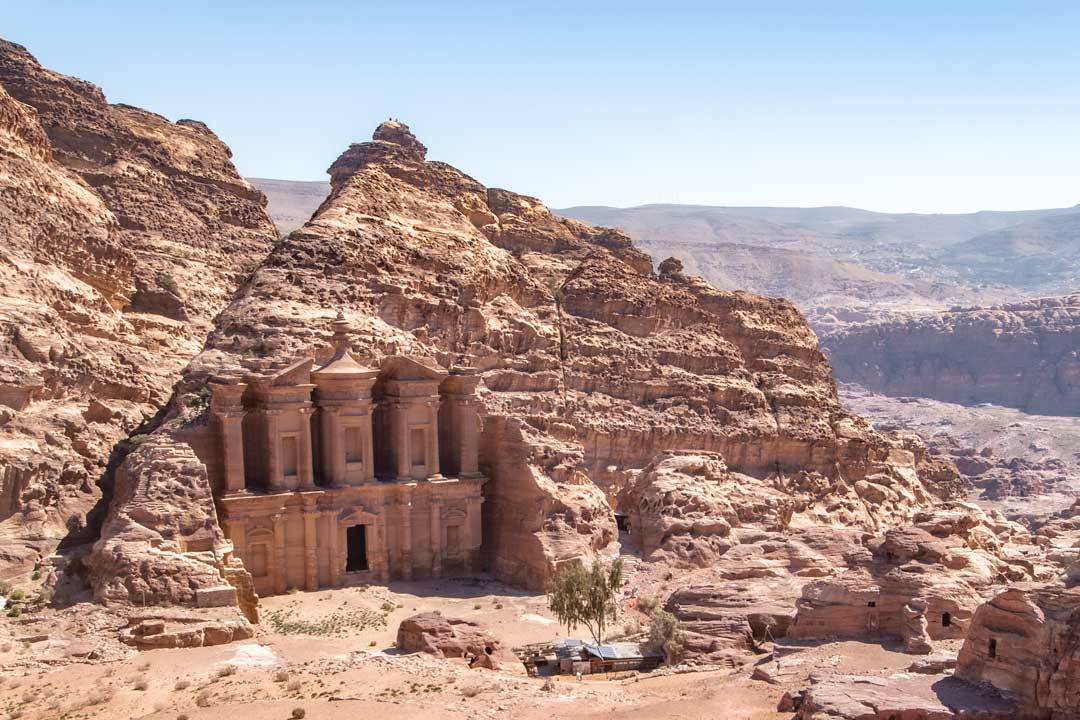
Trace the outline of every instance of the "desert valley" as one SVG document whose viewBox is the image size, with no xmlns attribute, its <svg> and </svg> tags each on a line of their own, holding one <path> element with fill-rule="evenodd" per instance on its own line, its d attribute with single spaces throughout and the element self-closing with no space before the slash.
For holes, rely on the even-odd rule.
<svg viewBox="0 0 1080 720">
<path fill-rule="evenodd" d="M 43 67 L 24 46 L 0 39 L 0 714 L 6 718 L 284 719 L 357 717 L 696 718 L 839 720 L 1070 720 L 1080 708 L 1080 208 L 922 216 L 851 209 L 667 205 L 549 208 L 540 199 L 485 185 L 436 157 L 404 121 L 389 119 L 330 159 L 328 183 L 245 178 L 210 127 L 107 100 L 108 89 Z M 598 617 L 585 608 L 570 623 L 559 590 L 590 569 L 612 573 Z"/>
</svg>

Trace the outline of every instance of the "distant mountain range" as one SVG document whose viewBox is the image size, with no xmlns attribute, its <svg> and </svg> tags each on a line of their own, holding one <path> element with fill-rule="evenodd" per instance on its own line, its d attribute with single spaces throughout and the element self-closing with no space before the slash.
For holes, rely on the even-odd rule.
<svg viewBox="0 0 1080 720">
<path fill-rule="evenodd" d="M 839 324 L 945 309 L 951 306 L 984 304 L 1072 292 L 1080 287 L 1080 207 L 957 214 L 882 213 L 847 207 L 741 207 L 655 204 L 636 207 L 578 206 L 554 211 L 561 215 L 626 231 L 657 262 L 669 256 L 680 259 L 689 273 L 701 275 L 719 287 L 744 289 L 794 300 L 821 332 Z M 249 178 L 269 198 L 269 213 L 283 236 L 303 224 L 329 193 L 329 183 Z"/>
</svg>

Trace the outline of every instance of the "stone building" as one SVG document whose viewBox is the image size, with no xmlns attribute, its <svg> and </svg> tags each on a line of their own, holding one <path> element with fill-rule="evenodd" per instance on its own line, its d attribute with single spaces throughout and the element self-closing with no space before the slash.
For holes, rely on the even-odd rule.
<svg viewBox="0 0 1080 720">
<path fill-rule="evenodd" d="M 431 577 L 480 569 L 482 475 L 478 472 L 479 406 L 475 391 L 480 378 L 472 368 L 445 369 L 409 357 L 388 356 L 377 369 L 362 365 L 348 352 L 348 325 L 340 316 L 334 324 L 334 355 L 319 367 L 310 357 L 275 372 L 211 380 L 211 429 L 216 439 L 218 462 L 208 463 L 224 530 L 253 579 L 259 595 L 282 593 L 293 587 L 309 590 L 352 583 Z"/>
</svg>

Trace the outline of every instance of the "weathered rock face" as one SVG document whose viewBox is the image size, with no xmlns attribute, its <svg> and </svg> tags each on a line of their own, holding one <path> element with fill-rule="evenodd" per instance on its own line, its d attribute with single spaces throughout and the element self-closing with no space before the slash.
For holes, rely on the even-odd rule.
<svg viewBox="0 0 1080 720">
<path fill-rule="evenodd" d="M 398 649 L 407 652 L 425 652 L 443 659 L 459 658 L 467 662 L 471 667 L 491 669 L 518 669 L 520 662 L 510 651 L 502 647 L 499 641 L 477 623 L 457 618 L 449 618 L 435 612 L 417 614 L 405 619 L 399 625 L 396 644 Z"/>
<path fill-rule="evenodd" d="M 804 586 L 797 604 L 797 614 L 787 633 L 797 638 L 820 637 L 875 638 L 886 635 L 902 639 L 908 652 L 924 654 L 932 651 L 931 640 L 963 638 L 975 610 L 993 588 L 1006 581 L 1028 580 L 1054 574 L 1052 566 L 1036 565 L 1026 556 L 1039 554 L 1029 535 L 1019 526 L 960 502 L 916 514 L 914 525 L 895 529 L 866 542 L 863 551 L 847 554 L 847 569 L 841 574 L 814 581 Z"/>
<path fill-rule="evenodd" d="M 804 514 L 878 527 L 900 519 L 931 496 L 917 476 L 913 455 L 886 440 L 838 405 L 828 366 L 808 326 L 790 303 L 716 289 L 701 280 L 672 273 L 660 279 L 651 273 L 651 260 L 619 232 L 553 216 L 538 200 L 483 186 L 446 164 L 426 161 L 424 147 L 398 122 L 379 127 L 372 142 L 353 145 L 330 167 L 333 191 L 311 221 L 276 247 L 220 319 L 204 351 L 192 364 L 180 393 L 195 393 L 208 373 L 231 374 L 296 356 L 313 344 L 325 344 L 327 322 L 339 309 L 359 332 L 351 350 L 376 362 L 390 352 L 430 357 L 440 364 L 469 363 L 481 370 L 486 411 L 481 462 L 489 479 L 484 513 L 486 562 L 500 578 L 540 588 L 560 562 L 596 553 L 616 537 L 610 502 L 658 453 L 674 448 L 717 452 L 730 471 L 762 480 L 776 475 L 778 497 L 792 484 L 818 487 Z M 174 430 L 198 450 L 206 429 L 196 412 L 186 412 Z"/>
<path fill-rule="evenodd" d="M 254 621 L 255 600 L 241 564 L 232 557 L 232 545 L 225 538 L 219 526 L 205 467 L 187 445 L 173 442 L 164 434 L 154 434 L 132 451 L 118 471 L 114 499 L 89 562 L 96 600 L 107 603 L 116 602 L 137 605 L 241 606 Z"/>
<path fill-rule="evenodd" d="M 856 383 L 885 394 L 923 396 L 950 402 L 970 403 L 989 402 L 1038 413 L 1074 415 L 1080 413 L 1080 358 L 1076 355 L 1080 340 L 1080 295 L 937 313 L 906 320 L 850 326 L 824 336 L 822 343 L 829 351 L 838 380 Z"/>
<path fill-rule="evenodd" d="M 956 675 L 970 682 L 987 683 L 1011 694 L 1019 700 L 1021 717 L 1044 718 L 1080 718 L 1080 588 L 1068 589 L 1059 584 L 1037 585 L 1028 584 L 1009 588 L 978 608 L 958 658 Z"/>
<path fill-rule="evenodd" d="M 0 40 L 0 258 L 0 497 L 1 576 L 26 571 L 65 536 L 74 541 L 93 539 L 81 530 L 100 493 L 97 484 L 109 465 L 116 443 L 145 424 L 164 405 L 184 365 L 199 350 L 212 322 L 242 279 L 268 251 L 276 235 L 263 209 L 264 199 L 234 171 L 227 148 L 200 122 L 173 122 L 137 108 L 109 104 L 96 86 L 43 69 L 23 47 Z"/>
</svg>

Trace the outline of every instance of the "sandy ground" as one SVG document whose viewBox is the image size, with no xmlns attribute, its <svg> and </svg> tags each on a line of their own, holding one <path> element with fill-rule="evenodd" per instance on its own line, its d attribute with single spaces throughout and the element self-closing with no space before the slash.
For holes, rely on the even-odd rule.
<svg viewBox="0 0 1080 720">
<path fill-rule="evenodd" d="M 779 687 L 750 679 L 751 666 L 734 671 L 628 674 L 584 678 L 558 677 L 545 690 L 545 679 L 527 677 L 520 666 L 498 671 L 471 670 L 462 662 L 398 653 L 393 646 L 398 621 L 416 612 L 435 610 L 484 623 L 508 647 L 554 639 L 566 633 L 550 617 L 543 594 L 524 593 L 481 577 L 302 593 L 267 598 L 261 602 L 262 622 L 255 639 L 218 647 L 136 652 L 125 647 L 111 655 L 115 660 L 50 666 L 33 660 L 38 643 L 0 642 L 0 711 L 10 718 L 149 718 L 165 720 L 288 720 L 296 708 L 307 718 L 326 719 L 368 717 L 429 718 L 728 718 L 732 720 L 760 720 L 791 717 L 774 711 L 784 690 L 805 687 L 810 672 L 829 671 L 897 678 L 913 657 L 877 645 L 853 642 L 824 643 L 783 659 L 793 672 Z M 640 586 L 653 584 L 649 568 L 631 570 L 631 580 Z M 928 680 L 912 676 L 913 691 L 933 693 Z M 628 611 L 617 625 L 633 625 L 634 611 Z"/>
</svg>

